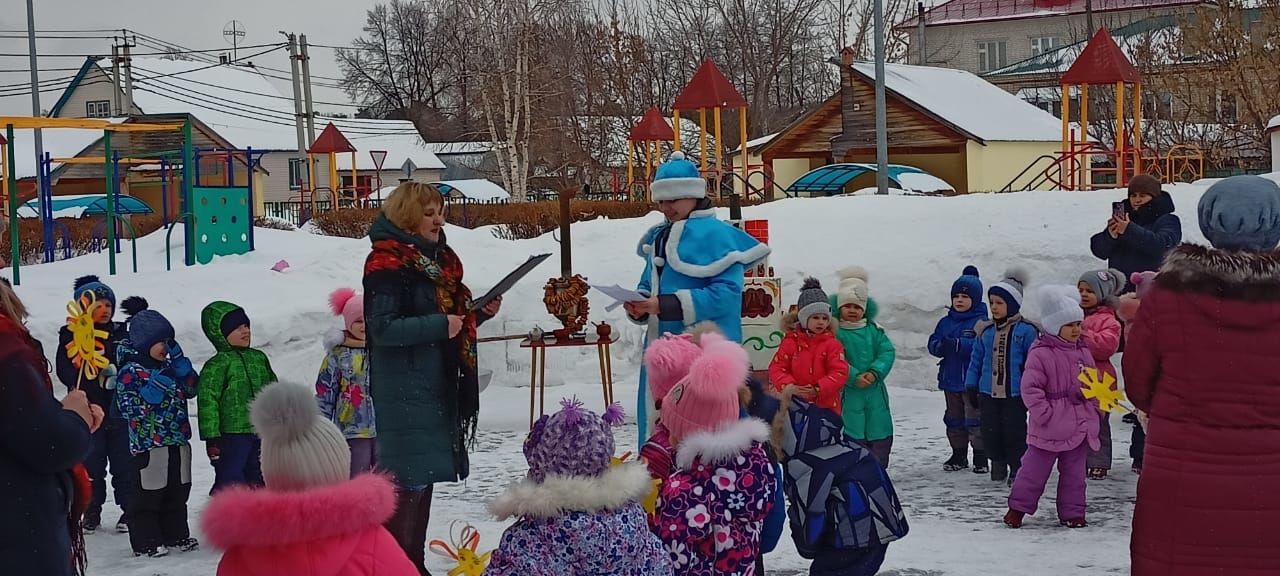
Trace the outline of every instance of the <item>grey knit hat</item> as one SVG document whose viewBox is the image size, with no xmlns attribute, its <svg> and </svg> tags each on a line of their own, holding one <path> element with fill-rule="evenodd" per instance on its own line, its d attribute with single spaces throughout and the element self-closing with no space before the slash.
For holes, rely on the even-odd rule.
<svg viewBox="0 0 1280 576">
<path fill-rule="evenodd" d="M 819 314 L 832 315 L 828 296 L 823 290 L 820 283 L 817 279 L 810 277 L 803 282 L 797 305 L 798 309 L 798 318 L 800 327 L 806 327 L 809 319 L 813 316 Z"/>
<path fill-rule="evenodd" d="M 267 487 L 279 490 L 301 490 L 312 487 L 342 483 L 350 478 L 350 451 L 343 434 L 335 424 L 323 416 L 314 397 L 314 390 L 306 385 L 276 381 L 265 387 L 252 402 L 250 408 L 250 420 L 261 441 L 261 468 Z"/>
<path fill-rule="evenodd" d="M 1116 300 L 1125 286 L 1126 282 L 1124 274 L 1114 269 L 1103 269 L 1085 272 L 1077 281 L 1087 283 L 1098 299 L 1101 304 L 1114 305 Z"/>
<path fill-rule="evenodd" d="M 1212 185 L 1201 198 L 1198 207 L 1199 226 L 1203 234 L 1215 248 L 1229 250 L 1267 251 L 1275 249 L 1280 242 L 1280 187 L 1275 182 L 1259 176 L 1243 175 L 1226 178 Z"/>
</svg>

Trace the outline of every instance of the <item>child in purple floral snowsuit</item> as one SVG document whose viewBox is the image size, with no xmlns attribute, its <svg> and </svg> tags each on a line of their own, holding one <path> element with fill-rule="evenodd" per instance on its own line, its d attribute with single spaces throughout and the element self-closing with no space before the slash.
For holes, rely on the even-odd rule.
<svg viewBox="0 0 1280 576">
<path fill-rule="evenodd" d="M 778 482 L 764 446 L 770 435 L 770 427 L 758 418 L 739 419 L 739 390 L 747 376 L 748 359 L 742 347 L 730 341 L 704 343 L 704 352 L 692 365 L 688 374 L 668 392 L 662 401 L 662 420 L 669 431 L 676 454 L 676 470 L 662 486 L 652 528 L 666 546 L 678 576 L 749 576 L 755 574 L 756 559 L 761 552 L 761 535 L 764 522 L 773 506 Z"/>
<path fill-rule="evenodd" d="M 611 429 L 624 420 L 620 405 L 609 406 L 602 418 L 583 408 L 579 401 L 566 399 L 558 413 L 542 417 L 534 426 L 524 444 L 524 452 L 530 467 L 527 478 L 515 483 L 489 504 L 489 511 L 500 520 L 515 516 L 520 518 L 506 531 L 485 572 L 485 576 L 563 576 L 585 574 L 608 576 L 672 576 L 671 562 L 659 539 L 649 530 L 640 502 L 653 487 L 645 464 L 633 461 L 610 466 L 615 446 Z"/>
</svg>

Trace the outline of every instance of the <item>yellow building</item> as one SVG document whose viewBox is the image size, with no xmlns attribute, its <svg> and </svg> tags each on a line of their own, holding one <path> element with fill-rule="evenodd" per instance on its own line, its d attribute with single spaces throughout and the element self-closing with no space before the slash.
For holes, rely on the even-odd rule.
<svg viewBox="0 0 1280 576">
<path fill-rule="evenodd" d="M 1000 191 L 1040 157 L 1053 155 L 1061 146 L 1061 125 L 1059 119 L 974 75 L 960 70 L 890 64 L 886 66 L 886 89 L 889 163 L 919 168 L 946 182 L 957 193 Z M 841 90 L 776 135 L 760 139 L 750 150 L 749 163 L 772 166 L 775 181 L 784 191 L 806 171 L 837 163 L 875 163 L 874 69 L 871 63 L 854 63 L 846 52 L 841 70 Z M 845 193 L 874 185 L 874 174 L 864 174 L 841 184 Z"/>
</svg>

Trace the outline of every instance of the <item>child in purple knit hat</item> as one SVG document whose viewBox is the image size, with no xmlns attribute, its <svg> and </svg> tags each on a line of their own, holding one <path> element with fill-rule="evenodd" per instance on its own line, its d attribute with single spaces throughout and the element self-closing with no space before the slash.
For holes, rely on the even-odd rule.
<svg viewBox="0 0 1280 576">
<path fill-rule="evenodd" d="M 560 412 L 538 419 L 524 443 L 524 453 L 530 467 L 526 478 L 510 485 L 504 493 L 489 503 L 489 510 L 498 520 L 519 517 L 505 532 L 485 572 L 486 576 L 508 576 L 536 574 L 583 574 L 625 576 L 671 576 L 672 562 L 665 547 L 649 529 L 641 501 L 653 487 L 646 465 L 637 461 L 611 465 L 615 445 L 612 429 L 623 422 L 622 408 L 615 403 L 600 416 L 584 408 L 576 398 L 562 400 Z"/>
</svg>

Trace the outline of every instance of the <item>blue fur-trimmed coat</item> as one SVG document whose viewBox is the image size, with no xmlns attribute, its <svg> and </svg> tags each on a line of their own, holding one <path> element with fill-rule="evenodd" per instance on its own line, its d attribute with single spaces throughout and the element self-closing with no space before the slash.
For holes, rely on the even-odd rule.
<svg viewBox="0 0 1280 576">
<path fill-rule="evenodd" d="M 527 478 L 513 484 L 501 495 L 489 503 L 489 511 L 501 521 L 514 516 L 520 518 L 505 531 L 484 574 L 488 576 L 556 576 L 582 574 L 609 576 L 669 576 L 674 572 L 668 552 L 650 530 L 640 501 L 653 488 L 646 466 L 636 461 L 611 467 L 597 478 L 550 476 L 540 483 Z"/>
<path fill-rule="evenodd" d="M 717 218 L 714 208 L 693 211 L 686 220 L 660 223 L 647 231 L 639 243 L 636 253 L 646 261 L 636 292 L 659 297 L 660 311 L 658 315 L 631 319 L 648 327 L 647 341 L 652 341 L 663 333 L 680 334 L 695 324 L 708 321 L 714 323 L 729 341 L 742 342 L 741 309 L 745 269 L 770 255 L 770 248 L 743 231 Z M 653 399 L 648 398 L 647 377 L 642 368 L 638 396 L 637 415 L 640 441 L 644 441 L 654 418 Z"/>
</svg>

